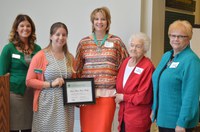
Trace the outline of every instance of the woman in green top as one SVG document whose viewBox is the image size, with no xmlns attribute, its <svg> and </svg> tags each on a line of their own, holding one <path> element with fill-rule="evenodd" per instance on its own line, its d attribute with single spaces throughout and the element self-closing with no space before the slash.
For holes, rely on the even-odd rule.
<svg viewBox="0 0 200 132">
<path fill-rule="evenodd" d="M 30 62 L 32 58 L 41 48 L 40 46 L 34 43 L 36 39 L 35 28 L 35 26 L 32 20 L 28 15 L 20 14 L 16 17 L 16 18 L 13 24 L 10 34 L 9 43 L 5 45 L 2 51 L 0 58 L 0 75 L 3 75 L 7 73 L 10 73 L 10 128 L 11 132 L 16 132 L 20 130 L 23 132 L 31 132 L 32 122 L 32 114 L 33 116 L 32 110 L 33 94 L 31 90 L 26 88 L 25 82 L 27 71 L 29 67 Z"/>
</svg>

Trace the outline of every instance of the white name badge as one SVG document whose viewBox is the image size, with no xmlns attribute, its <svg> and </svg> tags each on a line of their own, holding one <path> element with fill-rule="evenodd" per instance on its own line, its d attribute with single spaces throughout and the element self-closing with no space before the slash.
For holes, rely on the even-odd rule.
<svg viewBox="0 0 200 132">
<path fill-rule="evenodd" d="M 144 69 L 142 68 L 136 67 L 134 71 L 134 73 L 139 74 L 141 74 L 142 73 Z"/>
<path fill-rule="evenodd" d="M 104 46 L 108 48 L 112 48 L 114 46 L 113 42 L 110 42 L 106 41 Z"/>
<path fill-rule="evenodd" d="M 12 58 L 20 59 L 20 55 L 16 54 L 12 54 Z"/>
<path fill-rule="evenodd" d="M 179 62 L 172 62 L 172 63 L 169 68 L 177 68 L 177 67 L 179 64 Z"/>
</svg>

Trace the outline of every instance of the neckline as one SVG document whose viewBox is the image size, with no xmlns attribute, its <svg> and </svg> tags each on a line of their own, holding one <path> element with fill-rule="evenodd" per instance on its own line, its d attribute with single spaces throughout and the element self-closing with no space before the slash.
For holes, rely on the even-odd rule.
<svg viewBox="0 0 200 132">
<path fill-rule="evenodd" d="M 108 37 L 108 34 L 106 34 L 101 42 L 101 43 L 99 43 L 100 41 L 97 40 L 95 33 L 92 34 L 94 39 L 94 43 L 99 47 L 102 47 L 103 43 L 104 44 Z"/>
<path fill-rule="evenodd" d="M 21 51 L 17 49 L 17 48 L 14 44 L 14 42 L 12 45 L 15 51 L 24 56 L 26 55 L 30 55 L 30 56 L 34 53 L 34 49 L 32 52 L 29 51 L 29 54 L 24 53 L 21 49 Z M 29 50 L 30 48 L 26 49 Z"/>
<path fill-rule="evenodd" d="M 50 50 L 51 54 L 53 57 L 54 61 L 56 64 L 59 70 L 60 76 L 62 78 L 63 78 L 60 67 L 52 51 L 53 50 Z M 66 64 L 66 58 L 63 52 L 64 57 L 61 61 L 64 59 L 65 66 L 67 67 Z M 58 61 L 59 61 L 59 60 L 58 59 Z"/>
<path fill-rule="evenodd" d="M 63 52 L 63 57 L 57 57 L 57 59 L 55 55 L 54 54 L 54 53 L 57 54 L 54 52 L 53 54 L 53 51 L 51 49 L 50 52 L 54 59 L 58 61 L 65 59 L 65 55 L 63 51 L 62 54 Z"/>
</svg>

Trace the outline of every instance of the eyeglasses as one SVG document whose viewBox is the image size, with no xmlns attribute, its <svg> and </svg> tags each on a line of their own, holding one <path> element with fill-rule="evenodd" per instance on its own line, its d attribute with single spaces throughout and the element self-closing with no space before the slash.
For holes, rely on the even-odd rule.
<svg viewBox="0 0 200 132">
<path fill-rule="evenodd" d="M 171 39 L 175 39 L 176 38 L 182 40 L 188 37 L 189 36 L 177 35 L 169 34 L 169 38 Z"/>
</svg>

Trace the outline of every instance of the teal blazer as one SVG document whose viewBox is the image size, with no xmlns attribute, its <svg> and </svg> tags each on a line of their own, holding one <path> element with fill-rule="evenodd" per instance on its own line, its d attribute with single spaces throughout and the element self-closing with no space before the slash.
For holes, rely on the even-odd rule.
<svg viewBox="0 0 200 132">
<path fill-rule="evenodd" d="M 154 72 L 152 77 L 153 85 L 153 103 L 152 107 L 153 115 L 152 121 L 156 120 L 157 125 L 161 127 L 170 128 L 175 128 L 176 126 L 180 126 L 186 128 L 191 128 L 195 127 L 198 123 L 199 119 L 199 106 L 200 84 L 200 60 L 196 54 L 191 50 L 189 46 L 185 48 L 185 49 L 175 56 L 171 65 L 167 66 L 167 64 L 173 54 L 173 50 L 166 52 L 163 56 L 159 64 Z"/>
</svg>

